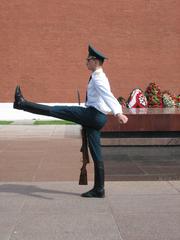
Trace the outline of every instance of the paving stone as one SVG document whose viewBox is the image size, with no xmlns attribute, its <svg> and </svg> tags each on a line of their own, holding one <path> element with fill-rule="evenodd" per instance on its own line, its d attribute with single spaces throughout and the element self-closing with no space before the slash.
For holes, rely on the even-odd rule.
<svg viewBox="0 0 180 240">
<path fill-rule="evenodd" d="M 117 195 L 128 194 L 133 195 L 131 196 L 138 194 L 159 194 L 178 194 L 178 191 L 171 186 L 168 182 L 164 181 L 119 181 L 113 182 L 113 184 L 109 181 L 107 181 L 106 184 L 109 195 L 114 194 L 112 195 Z"/>
<path fill-rule="evenodd" d="M 180 182 L 178 181 L 169 181 L 170 185 L 180 193 Z"/>
<path fill-rule="evenodd" d="M 180 215 L 179 213 L 175 214 L 176 213 L 161 213 L 157 212 L 156 214 L 150 214 L 152 213 L 144 214 L 127 214 L 119 215 L 116 219 L 117 224 L 118 222 L 119 227 L 121 230 L 121 235 L 123 239 L 132 240 L 176 240 L 180 239 L 180 233 L 179 229 Z"/>
<path fill-rule="evenodd" d="M 115 215 L 120 216 L 118 215 L 133 214 L 155 214 L 172 213 L 177 214 L 175 213 L 180 213 L 180 194 L 165 194 L 167 193 L 159 194 L 134 194 L 133 195 L 125 193 L 127 194 L 121 194 L 118 198 L 117 195 L 112 194 L 108 194 L 108 200 Z"/>
<path fill-rule="evenodd" d="M 0 185 L 0 239 L 5 240 L 9 240 L 9 239 L 14 228 L 21 213 L 21 210 L 23 206 L 25 199 L 26 198 L 22 196 L 18 196 L 17 194 L 12 194 L 6 190 L 8 190 L 8 189 L 7 185 L 5 188 L 3 185 Z M 3 192 L 3 188 L 5 192 Z"/>
</svg>

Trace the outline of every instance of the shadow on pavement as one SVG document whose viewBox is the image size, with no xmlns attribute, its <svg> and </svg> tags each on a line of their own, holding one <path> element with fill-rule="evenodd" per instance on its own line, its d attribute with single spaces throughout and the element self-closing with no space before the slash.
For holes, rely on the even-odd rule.
<svg viewBox="0 0 180 240">
<path fill-rule="evenodd" d="M 5 193 L 15 193 L 28 196 L 44 199 L 53 200 L 53 198 L 43 196 L 39 194 L 35 194 L 38 193 L 57 194 L 61 194 L 72 195 L 78 196 L 81 194 L 77 193 L 67 192 L 54 190 L 46 189 L 41 188 L 33 185 L 29 185 L 13 184 L 3 184 L 1 185 L 0 186 L 0 193 L 4 192 Z"/>
</svg>

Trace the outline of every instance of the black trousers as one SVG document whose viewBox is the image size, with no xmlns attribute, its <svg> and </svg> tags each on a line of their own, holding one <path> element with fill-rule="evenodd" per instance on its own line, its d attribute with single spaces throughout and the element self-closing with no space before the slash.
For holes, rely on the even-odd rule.
<svg viewBox="0 0 180 240">
<path fill-rule="evenodd" d="M 90 152 L 94 163 L 95 173 L 95 187 L 98 187 L 100 185 L 104 185 L 104 163 L 102 158 L 100 142 L 100 130 L 105 124 L 107 120 L 107 116 L 93 107 L 83 108 L 85 107 L 75 106 L 51 106 L 39 104 L 31 102 L 25 101 L 22 106 L 22 110 L 42 115 L 51 116 L 57 118 L 71 121 L 81 125 L 86 128 L 86 130 L 88 141 Z"/>
</svg>

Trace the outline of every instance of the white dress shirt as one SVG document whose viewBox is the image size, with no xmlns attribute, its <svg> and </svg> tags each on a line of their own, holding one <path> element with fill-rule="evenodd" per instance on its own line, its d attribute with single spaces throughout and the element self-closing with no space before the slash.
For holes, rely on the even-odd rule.
<svg viewBox="0 0 180 240">
<path fill-rule="evenodd" d="M 122 108 L 118 101 L 114 96 L 111 91 L 110 86 L 108 79 L 103 71 L 103 70 L 104 69 L 100 68 L 98 69 L 92 73 L 90 82 L 89 82 L 87 90 L 87 100 L 85 104 L 86 107 L 88 107 L 92 106 L 98 110 L 106 114 L 111 113 L 113 113 L 115 115 L 119 113 L 122 113 Z"/>
</svg>

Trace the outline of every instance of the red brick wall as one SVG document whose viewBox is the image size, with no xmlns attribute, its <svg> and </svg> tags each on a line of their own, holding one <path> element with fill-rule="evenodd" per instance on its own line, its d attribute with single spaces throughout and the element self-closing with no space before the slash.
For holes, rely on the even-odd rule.
<svg viewBox="0 0 180 240">
<path fill-rule="evenodd" d="M 76 102 L 76 89 L 79 88 L 83 99 L 89 73 L 85 65 L 85 60 L 87 53 L 87 46 L 89 42 L 110 58 L 104 67 L 111 83 L 112 89 L 116 97 L 120 95 L 127 97 L 132 89 L 136 87 L 145 88 L 149 82 L 154 81 L 158 83 L 162 89 L 169 89 L 176 94 L 180 93 L 180 27 L 180 0 L 120 0 L 102 1 L 92 0 L 88 1 L 84 0 L 12 0 L 14 1 L 0 0 L 0 29 L 1 33 L 0 42 L 0 102 L 12 102 L 16 83 L 21 85 L 25 96 L 29 99 L 39 102 Z"/>
</svg>

